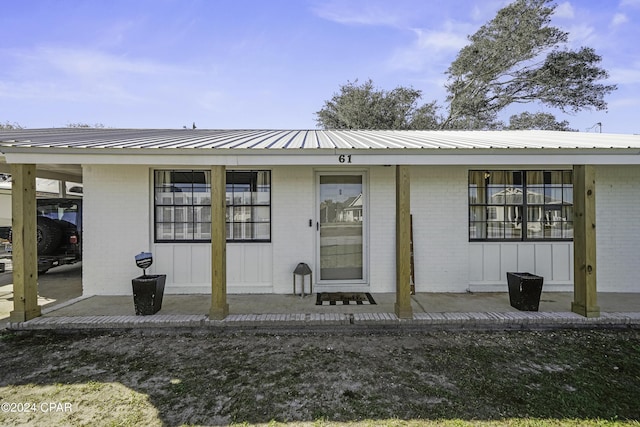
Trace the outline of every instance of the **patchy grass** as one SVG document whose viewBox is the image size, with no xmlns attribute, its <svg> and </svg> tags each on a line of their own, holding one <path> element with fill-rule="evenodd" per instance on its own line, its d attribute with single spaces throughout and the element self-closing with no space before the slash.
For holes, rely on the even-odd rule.
<svg viewBox="0 0 640 427">
<path fill-rule="evenodd" d="M 337 425 L 442 426 L 535 426 L 640 425 L 640 331 L 632 329 L 620 330 L 571 330 L 549 331 L 384 333 L 336 334 L 299 333 L 288 335 L 254 334 L 207 334 L 122 332 L 98 334 L 0 334 L 0 425 L 100 425 L 104 426 L 165 425 L 283 425 L 332 426 Z"/>
</svg>

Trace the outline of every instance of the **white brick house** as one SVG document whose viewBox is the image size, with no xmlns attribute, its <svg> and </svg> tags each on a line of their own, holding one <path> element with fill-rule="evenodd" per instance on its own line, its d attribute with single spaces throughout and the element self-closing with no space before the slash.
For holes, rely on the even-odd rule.
<svg viewBox="0 0 640 427">
<path fill-rule="evenodd" d="M 56 172 L 84 184 L 83 291 L 85 295 L 118 295 L 131 293 L 130 279 L 139 273 L 133 255 L 145 250 L 154 253 L 153 272 L 167 274 L 166 293 L 213 293 L 216 273 L 215 222 L 210 201 L 225 197 L 226 272 L 223 293 L 291 293 L 292 270 L 302 261 L 313 269 L 314 290 L 359 290 L 377 293 L 400 292 L 405 299 L 404 284 L 398 283 L 400 261 L 396 251 L 405 245 L 396 229 L 409 226 L 398 215 L 400 193 L 407 188 L 413 231 L 416 292 L 505 291 L 506 271 L 527 271 L 544 276 L 546 291 L 571 291 L 576 286 L 574 240 L 589 234 L 589 227 L 576 228 L 575 182 L 595 174 L 595 206 L 598 228 L 583 249 L 593 246 L 597 255 L 597 292 L 640 292 L 635 275 L 640 237 L 640 136 L 531 131 L 499 132 L 379 131 L 267 131 L 48 129 L 0 132 L 0 166 L 36 164 L 36 171 Z M 215 175 L 221 171 L 226 175 L 226 189 L 215 193 Z M 362 212 L 345 214 L 346 205 L 356 201 Z M 585 165 L 589 171 L 576 178 L 576 165 Z M 502 191 L 521 195 L 510 199 L 498 194 Z M 409 173 L 402 184 L 398 174 Z M 581 300 L 576 305 L 591 305 Z"/>
</svg>

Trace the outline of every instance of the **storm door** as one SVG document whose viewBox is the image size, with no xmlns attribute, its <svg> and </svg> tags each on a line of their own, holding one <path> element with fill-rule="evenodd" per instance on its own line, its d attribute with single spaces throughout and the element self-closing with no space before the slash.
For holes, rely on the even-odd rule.
<svg viewBox="0 0 640 427">
<path fill-rule="evenodd" d="M 318 236 L 317 265 L 316 269 L 319 273 L 319 283 L 324 284 L 342 284 L 346 283 L 361 284 L 366 281 L 366 233 L 365 220 L 366 216 L 365 177 L 364 173 L 319 173 L 317 177 L 318 199 L 318 214 L 317 228 Z"/>
</svg>

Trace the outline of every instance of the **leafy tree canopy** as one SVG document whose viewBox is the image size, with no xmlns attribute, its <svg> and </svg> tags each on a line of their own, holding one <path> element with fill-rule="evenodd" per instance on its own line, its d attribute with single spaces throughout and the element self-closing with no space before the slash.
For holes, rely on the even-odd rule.
<svg viewBox="0 0 640 427">
<path fill-rule="evenodd" d="M 23 129 L 23 127 L 15 122 L 13 123 L 7 121 L 3 124 L 4 123 L 0 123 L 0 130 L 8 130 Z"/>
<path fill-rule="evenodd" d="M 509 120 L 509 125 L 504 129 L 511 130 L 543 130 L 566 131 L 578 131 L 569 127 L 569 122 L 565 120 L 558 122 L 555 117 L 555 116 L 549 113 L 541 113 L 543 112 L 535 113 L 524 112 L 518 115 L 512 115 Z"/>
<path fill-rule="evenodd" d="M 498 120 L 498 114 L 511 104 L 538 103 L 568 112 L 575 112 L 585 109 L 605 110 L 607 105 L 603 97 L 617 89 L 616 85 L 608 85 L 601 82 L 608 78 L 608 72 L 599 66 L 601 59 L 592 48 L 584 47 L 574 50 L 566 49 L 569 34 L 549 24 L 556 7 L 551 0 L 516 0 L 497 12 L 494 18 L 469 37 L 470 43 L 461 50 L 446 72 L 448 77 L 445 116 L 439 114 L 440 109 L 436 101 L 419 106 L 421 91 L 410 88 L 399 87 L 389 92 L 374 88 L 371 79 L 361 85 L 348 82 L 316 114 L 318 124 L 323 128 L 340 129 L 542 129 L 571 130 L 566 121 L 557 122 L 553 115 L 545 113 L 527 113 L 512 117 L 508 126 Z"/>
<path fill-rule="evenodd" d="M 85 123 L 69 123 L 65 126 L 68 128 L 105 128 L 105 126 L 101 123 L 97 123 L 92 125 Z"/>
<path fill-rule="evenodd" d="M 373 83 L 370 79 L 359 86 L 356 81 L 340 86 L 340 93 L 335 93 L 330 101 L 326 101 L 322 109 L 316 113 L 318 125 L 326 129 L 376 129 L 380 130 L 397 129 L 434 129 L 438 127 L 437 106 L 435 102 L 419 106 L 418 102 L 421 97 L 421 91 L 412 88 L 398 87 L 390 91 L 381 90 L 374 87 Z"/>
<path fill-rule="evenodd" d="M 572 51 L 560 48 L 568 41 L 568 34 L 550 25 L 551 17 L 556 7 L 551 0 L 517 0 L 499 11 L 496 16 L 469 38 L 471 43 L 463 48 L 447 71 L 448 115 L 442 124 L 442 128 L 457 127 L 456 122 L 476 118 L 478 124 L 494 122 L 498 112 L 514 103 L 527 103 L 537 101 L 552 107 L 574 112 L 587 108 L 606 109 L 604 96 L 616 89 L 616 85 L 607 85 L 600 82 L 608 77 L 608 73 L 599 66 L 601 59 L 592 48 L 585 47 Z"/>
</svg>

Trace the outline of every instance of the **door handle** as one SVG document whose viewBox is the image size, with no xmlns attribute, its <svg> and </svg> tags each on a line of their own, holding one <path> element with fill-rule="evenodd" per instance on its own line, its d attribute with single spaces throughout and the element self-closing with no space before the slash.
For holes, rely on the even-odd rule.
<svg viewBox="0 0 640 427">
<path fill-rule="evenodd" d="M 316 226 L 318 232 L 319 230 L 319 222 L 316 222 Z"/>
</svg>

